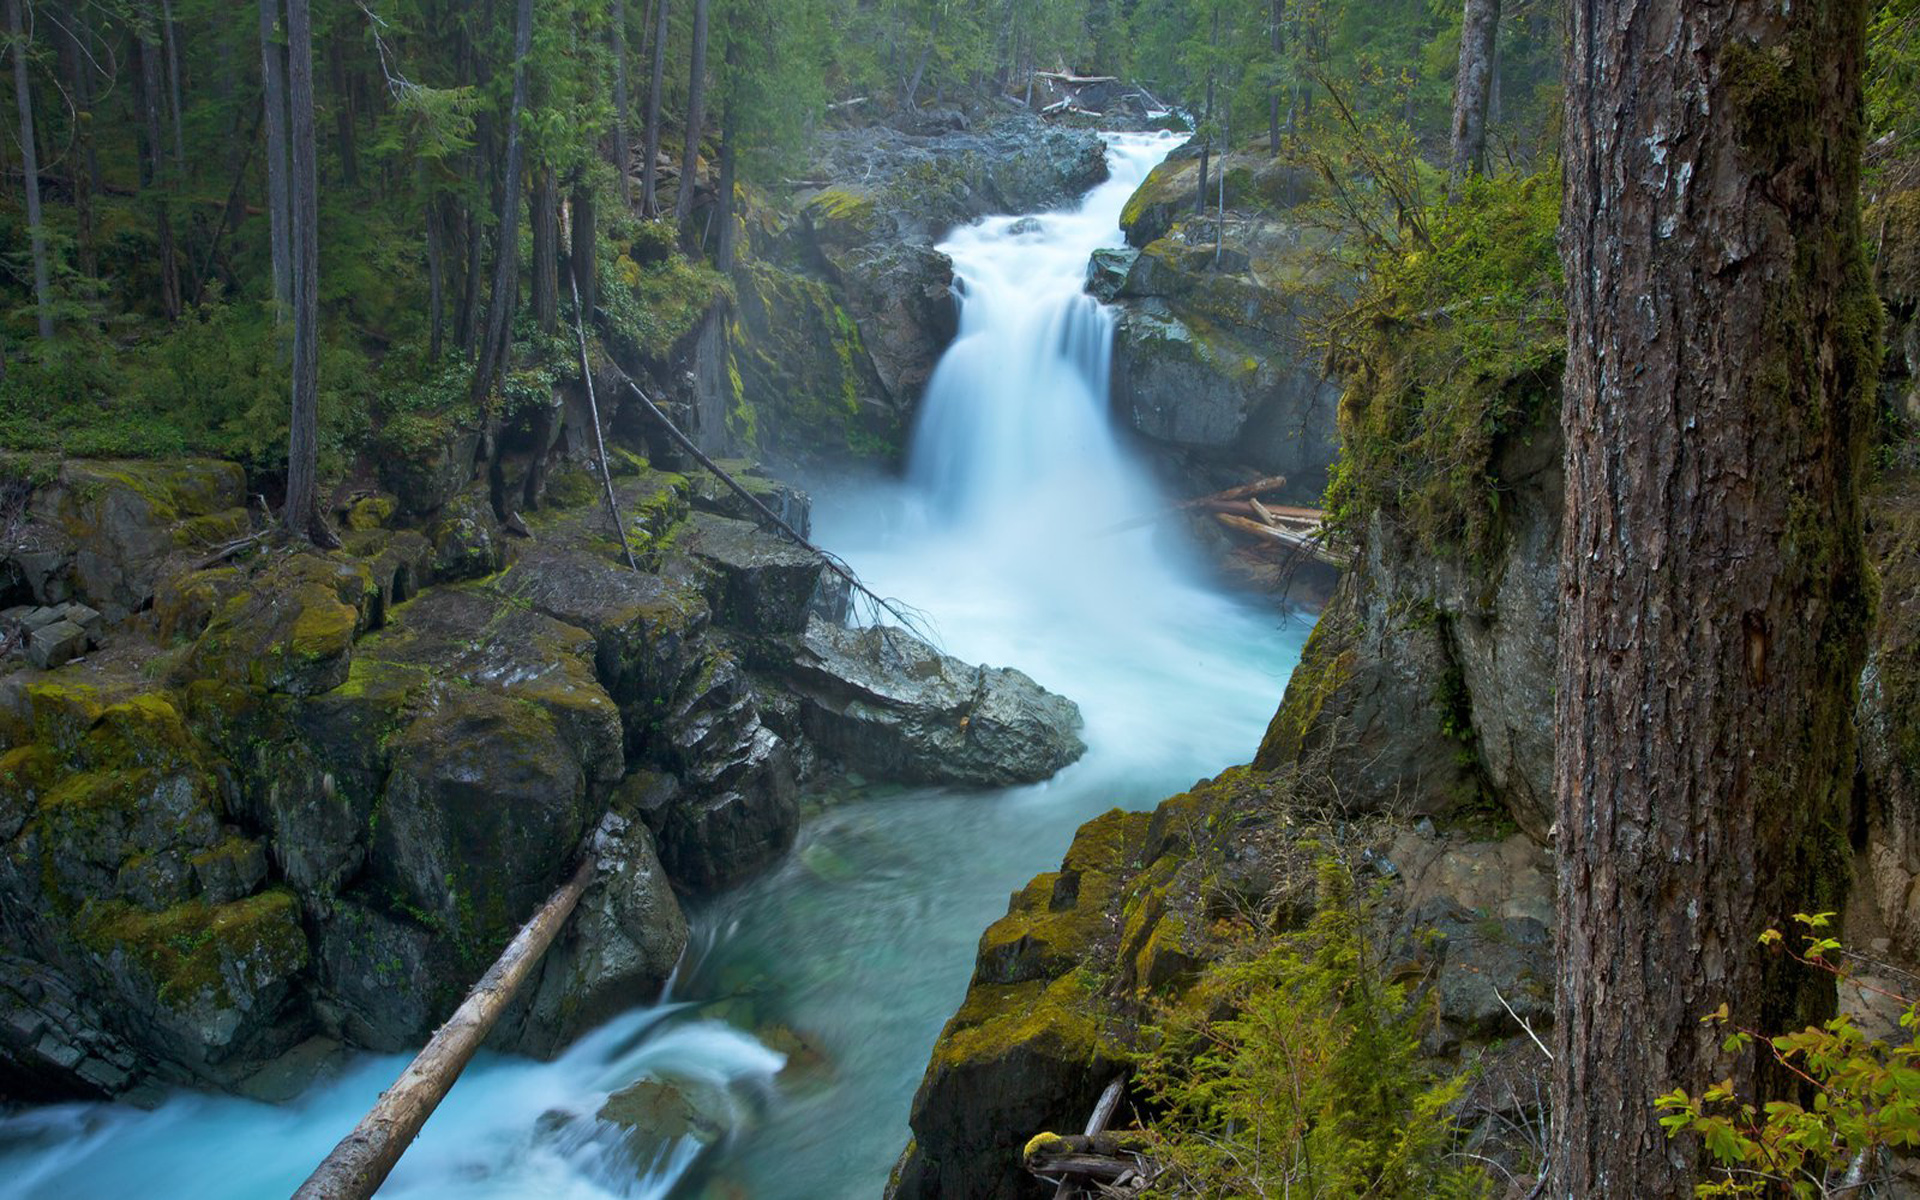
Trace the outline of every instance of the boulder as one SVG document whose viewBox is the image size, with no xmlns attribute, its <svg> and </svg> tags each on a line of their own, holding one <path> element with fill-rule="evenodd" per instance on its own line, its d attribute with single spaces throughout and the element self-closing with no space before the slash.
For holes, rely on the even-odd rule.
<svg viewBox="0 0 1920 1200">
<path fill-rule="evenodd" d="M 378 597 L 371 574 L 363 564 L 342 557 L 301 550 L 272 553 L 219 607 L 175 673 L 176 680 L 210 679 L 258 690 L 304 696 L 329 690 L 346 681 L 355 638 L 369 626 Z"/>
<path fill-rule="evenodd" d="M 432 567 L 435 578 L 444 581 L 455 581 L 485 576 L 499 569 L 503 561 L 502 534 L 490 504 L 485 498 L 470 492 L 463 492 L 446 499 L 425 534 L 433 545 Z"/>
<path fill-rule="evenodd" d="M 822 749 L 862 772 L 891 780 L 996 787 L 1042 780 L 1077 759 L 1085 748 L 1077 733 L 1082 723 L 1076 704 L 1043 689 L 1018 670 L 970 666 L 939 653 L 907 631 L 882 625 L 853 631 L 814 618 L 808 622 L 802 645 L 783 675 L 800 698 L 802 727 Z"/>
<path fill-rule="evenodd" d="M 824 564 L 818 555 L 750 522 L 697 513 L 691 519 L 682 544 L 706 569 L 706 592 L 717 622 L 743 634 L 788 634 L 803 631 Z"/>
<path fill-rule="evenodd" d="M 87 630 L 81 626 L 63 618 L 33 629 L 28 638 L 27 647 L 28 660 L 37 668 L 44 670 L 61 665 L 87 651 L 90 639 Z"/>
</svg>

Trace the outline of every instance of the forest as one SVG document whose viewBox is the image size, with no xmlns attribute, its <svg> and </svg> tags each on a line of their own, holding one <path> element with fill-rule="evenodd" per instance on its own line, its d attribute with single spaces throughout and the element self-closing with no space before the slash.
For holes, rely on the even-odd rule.
<svg viewBox="0 0 1920 1200">
<path fill-rule="evenodd" d="M 1901 1196 L 1920 1186 L 1920 70 L 1920 1 L 1595 0 L 315 0 L 4 0 L 11 91 L 0 169 L 0 1195 L 1155 1196 Z"/>
</svg>

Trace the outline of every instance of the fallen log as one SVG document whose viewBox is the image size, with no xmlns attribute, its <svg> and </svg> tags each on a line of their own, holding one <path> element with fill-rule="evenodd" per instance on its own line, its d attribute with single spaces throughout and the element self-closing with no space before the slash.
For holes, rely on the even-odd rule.
<svg viewBox="0 0 1920 1200">
<path fill-rule="evenodd" d="M 1123 521 L 1095 532 L 1093 537 L 1106 537 L 1146 526 L 1182 512 L 1215 504 L 1240 501 L 1283 488 L 1287 481 L 1282 475 L 1263 478 L 1216 493 L 1179 502 L 1167 508 Z"/>
<path fill-rule="evenodd" d="M 293 1200 L 367 1200 L 379 1188 L 538 963 L 577 904 L 594 872 L 595 857 L 588 853 L 571 876 L 528 920 L 454 1013 L 367 1114 L 294 1193 Z"/>
<path fill-rule="evenodd" d="M 1227 513 L 1214 513 L 1216 520 L 1233 530 L 1269 540 L 1310 555 L 1331 566 L 1346 567 L 1346 560 L 1328 549 L 1317 536 L 1269 525 Z"/>
<path fill-rule="evenodd" d="M 1097 1101 L 1081 1138 L 1059 1138 L 1045 1145 L 1061 1147 L 1075 1156 L 1094 1154 L 1113 1156 L 1119 1153 L 1118 1139 L 1111 1139 L 1105 1132 L 1124 1094 L 1125 1075 L 1113 1079 Z M 1088 1172 L 1063 1171 L 1055 1190 L 1056 1200 L 1071 1200 L 1078 1195 L 1079 1189 L 1072 1179 L 1073 1174 L 1088 1174 Z M 1036 1148 L 1037 1139 L 1027 1145 L 1030 1159 Z M 1106 1139 L 1105 1143 L 1095 1146 L 1096 1139 Z M 1108 1182 L 1119 1182 L 1117 1176 Z M 1061 1169 L 1057 1163 L 1053 1169 Z"/>
</svg>

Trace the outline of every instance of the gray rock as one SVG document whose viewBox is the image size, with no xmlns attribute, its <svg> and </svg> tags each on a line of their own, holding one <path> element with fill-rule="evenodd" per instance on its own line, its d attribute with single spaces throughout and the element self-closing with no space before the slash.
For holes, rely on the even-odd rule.
<svg viewBox="0 0 1920 1200">
<path fill-rule="evenodd" d="M 823 750 L 868 774 L 903 781 L 1002 786 L 1045 779 L 1084 753 L 1079 710 L 1071 701 L 1046 691 L 1018 670 L 969 666 L 939 653 L 909 633 L 889 626 L 850 631 L 816 619 L 808 623 L 803 645 L 784 674 L 802 701 L 801 721 L 808 734 Z"/>
<path fill-rule="evenodd" d="M 445 500 L 436 519 L 426 530 L 433 547 L 433 572 L 438 580 L 460 580 L 485 576 L 499 569 L 502 562 L 501 531 L 489 501 L 468 491 Z"/>
<path fill-rule="evenodd" d="M 818 556 L 777 535 L 766 532 L 750 523 L 697 512 L 691 519 L 684 546 L 711 570 L 707 594 L 717 621 L 736 631 L 752 634 L 787 634 L 804 630 L 824 562 Z"/>
<path fill-rule="evenodd" d="M 28 659 L 35 667 L 44 670 L 58 666 L 84 653 L 88 647 L 89 635 L 85 629 L 63 618 L 33 630 L 28 641 Z"/>
<path fill-rule="evenodd" d="M 1116 299 L 1139 255 L 1138 249 L 1122 247 L 1097 249 L 1091 254 L 1087 291 L 1103 302 L 1110 303 Z"/>
</svg>

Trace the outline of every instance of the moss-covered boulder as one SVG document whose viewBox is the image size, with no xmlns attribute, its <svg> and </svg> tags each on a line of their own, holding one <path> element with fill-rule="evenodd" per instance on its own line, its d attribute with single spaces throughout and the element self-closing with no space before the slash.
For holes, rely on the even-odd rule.
<svg viewBox="0 0 1920 1200">
<path fill-rule="evenodd" d="M 798 633 L 806 627 L 811 604 L 825 564 L 820 556 L 752 523 L 698 512 L 692 518 L 682 545 L 703 567 L 703 586 L 718 622 L 744 634 L 772 635 Z"/>
<path fill-rule="evenodd" d="M 503 534 L 489 502 L 482 496 L 470 491 L 464 491 L 446 498 L 425 533 L 433 548 L 432 563 L 434 578 L 444 581 L 456 581 L 486 576 L 499 569 L 504 558 Z"/>
<path fill-rule="evenodd" d="M 159 581 L 208 549 L 246 534 L 250 527 L 245 505 L 245 476 L 239 465 L 211 460 L 179 459 L 162 461 L 74 460 L 61 462 L 52 479 L 34 490 L 29 505 L 29 526 L 8 553 L 41 604 L 78 596 L 114 622 L 148 604 Z"/>
<path fill-rule="evenodd" d="M 751 426 L 750 442 L 797 461 L 835 461 L 881 449 L 893 448 L 899 419 L 864 338 L 862 328 L 821 281 L 753 259 L 736 274 L 736 302 L 731 337 L 741 406 L 734 422 Z M 912 309 L 894 307 L 875 313 L 866 330 L 890 332 L 902 319 L 911 320 Z"/>
<path fill-rule="evenodd" d="M 347 678 L 355 638 L 367 628 L 380 597 L 367 566 L 347 558 L 296 550 L 273 553 L 213 614 L 206 627 L 176 671 L 177 680 L 209 679 L 267 692 L 310 695 L 336 687 Z"/>
</svg>

